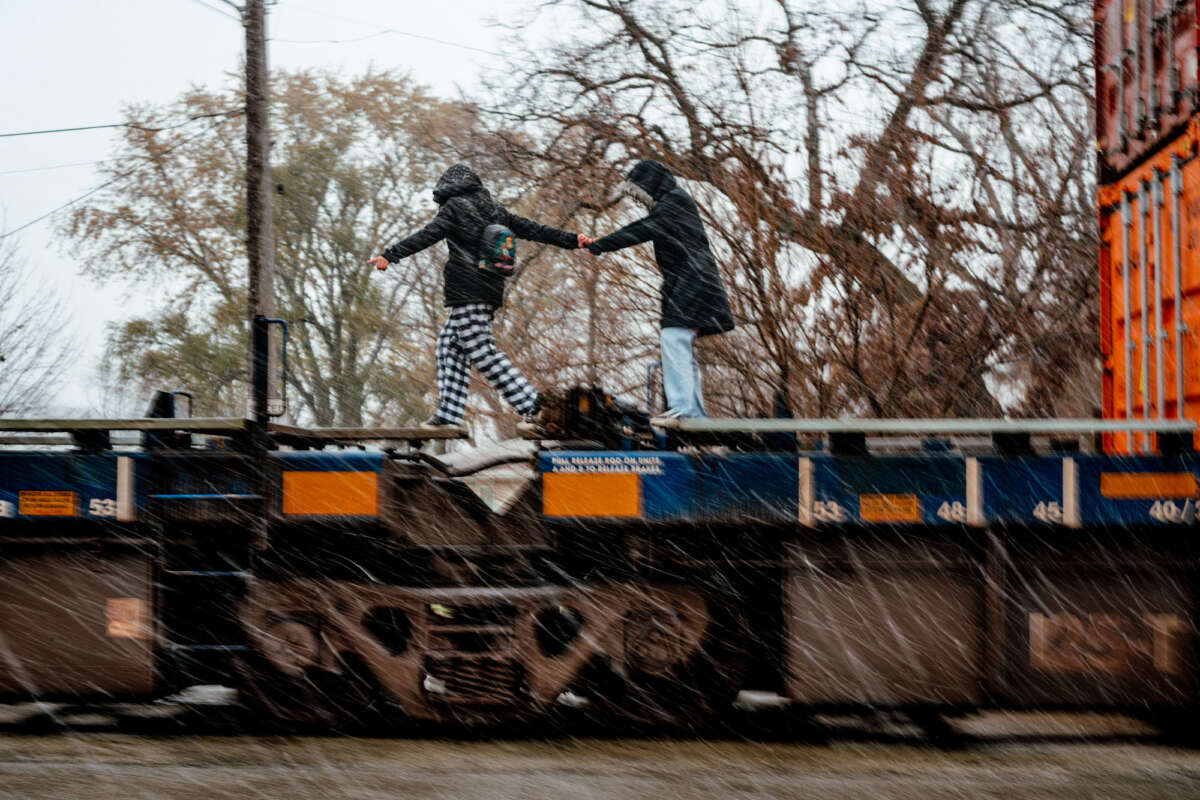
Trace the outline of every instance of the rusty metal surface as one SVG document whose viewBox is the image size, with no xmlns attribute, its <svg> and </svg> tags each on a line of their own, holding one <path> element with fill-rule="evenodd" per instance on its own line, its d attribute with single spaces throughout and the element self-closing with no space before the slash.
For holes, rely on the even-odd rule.
<svg viewBox="0 0 1200 800">
<path fill-rule="evenodd" d="M 434 476 L 428 469 L 387 462 L 381 477 L 382 517 L 394 541 L 422 547 L 479 547 L 491 543 L 495 537 L 494 526 L 489 524 L 490 512 L 478 497 L 460 482 Z"/>
<path fill-rule="evenodd" d="M 273 648 L 263 633 L 277 628 L 281 619 L 303 619 L 315 627 L 325 652 L 312 659 L 335 666 L 338 654 L 350 654 L 362 661 L 383 690 L 408 715 L 419 718 L 470 721 L 473 715 L 462 706 L 477 706 L 479 720 L 487 720 L 546 711 L 592 659 L 600 655 L 631 668 L 664 649 L 642 639 L 630 646 L 626 621 L 648 611 L 668 615 L 675 621 L 666 649 L 675 663 L 696 653 L 710 621 L 706 603 L 695 590 L 682 587 L 647 587 L 625 584 L 517 589 L 459 588 L 433 589 L 356 585 L 343 582 L 294 581 L 285 583 L 256 583 L 241 615 L 257 651 Z M 578 612 L 583 624 L 561 648 L 547 648 L 539 640 L 537 615 L 546 609 L 571 608 Z M 383 608 L 404 619 L 411 631 L 403 643 L 389 641 L 368 623 L 373 610 Z"/>
<path fill-rule="evenodd" d="M 1006 625 L 1006 694 L 1021 705 L 1051 704 L 1096 707 L 1178 704 L 1196 702 L 1194 602 L 1186 574 L 1168 567 L 1153 569 L 1082 569 L 1060 564 L 1039 564 L 1017 569 L 1023 579 L 1012 585 Z"/>
<path fill-rule="evenodd" d="M 155 626 L 151 579 L 151 561 L 147 556 L 131 552 L 60 546 L 50 553 L 38 548 L 22 552 L 6 551 L 0 563 L 0 695 L 50 696 L 62 693 L 97 696 L 149 694 L 154 689 L 153 652 Z"/>
<path fill-rule="evenodd" d="M 785 595 L 785 653 L 788 695 L 803 704 L 899 705 L 923 703 L 942 705 L 974 704 L 981 701 L 981 651 L 982 607 L 981 582 L 964 549 L 947 542 L 928 542 L 922 547 L 905 548 L 902 542 L 857 542 L 848 539 L 822 547 L 789 547 Z"/>
</svg>

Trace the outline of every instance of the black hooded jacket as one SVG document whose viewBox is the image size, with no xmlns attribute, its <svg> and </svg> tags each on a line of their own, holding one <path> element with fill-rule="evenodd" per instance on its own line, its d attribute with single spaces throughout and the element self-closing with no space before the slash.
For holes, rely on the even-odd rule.
<svg viewBox="0 0 1200 800">
<path fill-rule="evenodd" d="M 656 261 L 662 275 L 662 327 L 696 328 L 701 336 L 725 332 L 735 328 L 726 294 L 696 205 L 689 193 L 677 184 L 665 165 L 654 161 L 638 161 L 629 174 L 626 181 L 646 193 L 653 202 L 649 215 L 622 228 L 588 246 L 593 253 L 609 252 L 649 241 L 653 242 Z"/>
<path fill-rule="evenodd" d="M 577 235 L 540 224 L 511 213 L 493 199 L 475 172 L 465 164 L 455 164 L 447 169 L 436 183 L 432 196 L 440 207 L 436 216 L 419 231 L 397 242 L 382 253 L 390 263 L 412 255 L 446 238 L 449 248 L 449 257 L 444 266 L 445 306 L 452 307 L 484 302 L 497 307 L 502 305 L 505 279 L 501 276 L 476 267 L 483 230 L 489 224 L 496 223 L 506 226 L 519 238 L 573 249 L 577 247 Z"/>
</svg>

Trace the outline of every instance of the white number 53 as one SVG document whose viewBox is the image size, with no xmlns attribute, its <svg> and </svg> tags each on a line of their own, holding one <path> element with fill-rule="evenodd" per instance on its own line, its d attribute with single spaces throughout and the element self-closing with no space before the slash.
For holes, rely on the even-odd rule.
<svg viewBox="0 0 1200 800">
<path fill-rule="evenodd" d="M 112 499 L 93 499 L 89 501 L 88 510 L 89 515 L 95 517 L 114 517 L 116 514 L 116 502 Z"/>
</svg>

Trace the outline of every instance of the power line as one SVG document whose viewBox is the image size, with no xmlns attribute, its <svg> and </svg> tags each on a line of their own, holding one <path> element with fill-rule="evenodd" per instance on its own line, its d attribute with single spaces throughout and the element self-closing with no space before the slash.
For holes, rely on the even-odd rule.
<svg viewBox="0 0 1200 800">
<path fill-rule="evenodd" d="M 501 55 L 494 51 L 428 36 L 391 28 L 387 28 L 372 34 L 348 39 L 322 39 L 306 40 L 271 38 L 273 42 L 304 44 L 342 44 L 359 42 L 387 35 L 396 35 L 426 41 L 493 56 Z"/>
<path fill-rule="evenodd" d="M 313 44 L 323 43 L 334 44 L 352 43 L 387 35 L 396 35 L 408 38 L 426 41 L 460 49 L 479 53 L 508 60 L 526 61 L 532 63 L 530 59 L 513 58 L 500 52 L 394 28 L 387 28 L 365 36 L 347 39 L 327 39 L 303 40 L 272 38 L 271 41 L 286 43 Z M 313 14 L 369 27 L 376 27 L 376 23 L 310 8 L 289 1 L 287 7 Z"/>
<path fill-rule="evenodd" d="M 41 215 L 25 223 L 14 229 L 0 233 L 0 240 L 10 237 L 42 221 L 56 213 L 80 202 L 108 187 L 131 176 L 140 169 L 142 165 L 137 165 L 96 186 L 84 193 Z M 200 136 L 205 131 L 201 130 L 181 140 L 163 151 L 161 155 L 165 155 L 192 141 Z"/>
<path fill-rule="evenodd" d="M 88 166 L 99 164 L 102 161 L 87 161 L 83 162 L 76 162 L 38 167 L 17 169 L 0 171 L 0 175 L 5 175 L 46 171 L 71 167 Z"/>
<path fill-rule="evenodd" d="M 145 126 L 135 123 L 119 123 L 28 131 L 12 132 L 0 134 L 0 138 L 4 138 L 57 133 L 117 128 L 126 128 L 150 132 L 155 132 L 182 127 L 197 120 L 243 114 L 243 110 L 236 111 L 218 112 L 193 116 L 177 124 L 159 127 Z"/>
<path fill-rule="evenodd" d="M 209 4 L 203 0 L 193 0 L 193 2 L 216 13 L 242 24 L 241 18 L 225 10 Z"/>
<path fill-rule="evenodd" d="M 0 240 L 10 237 L 22 231 L 62 210 L 84 200 L 105 188 L 131 175 L 136 169 L 119 175 L 97 186 L 83 194 L 10 231 L 0 234 Z"/>
</svg>

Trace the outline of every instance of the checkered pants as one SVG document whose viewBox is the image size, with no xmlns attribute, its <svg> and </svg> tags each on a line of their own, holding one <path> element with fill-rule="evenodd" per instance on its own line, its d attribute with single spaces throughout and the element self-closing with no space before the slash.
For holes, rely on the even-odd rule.
<svg viewBox="0 0 1200 800">
<path fill-rule="evenodd" d="M 471 365 L 475 366 L 503 397 L 523 415 L 535 412 L 538 394 L 502 351 L 497 349 L 490 327 L 495 309 L 490 304 L 470 304 L 451 308 L 451 313 L 437 340 L 436 354 L 439 403 L 436 415 L 442 422 L 458 424 L 463 420 L 467 400 Z"/>
</svg>

